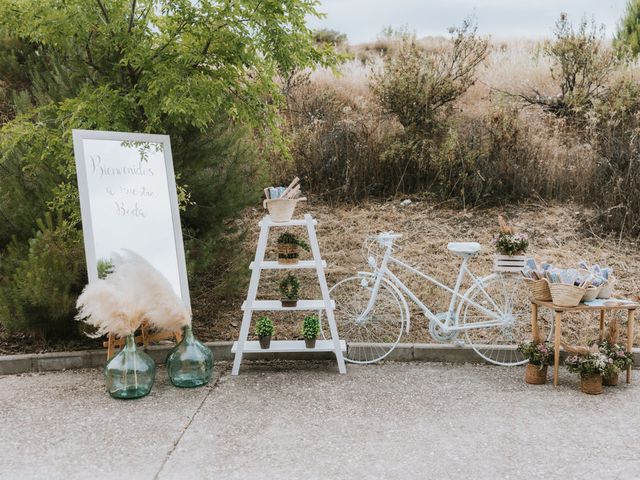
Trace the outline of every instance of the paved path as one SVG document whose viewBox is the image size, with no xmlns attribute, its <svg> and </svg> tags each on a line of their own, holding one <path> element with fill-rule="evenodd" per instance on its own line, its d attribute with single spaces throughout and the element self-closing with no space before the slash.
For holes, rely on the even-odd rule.
<svg viewBox="0 0 640 480">
<path fill-rule="evenodd" d="M 367 367 L 349 366 L 347 376 L 336 375 L 334 365 L 325 363 L 270 364 L 245 366 L 237 378 L 231 377 L 227 365 L 216 365 L 217 378 L 212 386 L 185 391 L 169 386 L 164 369 L 160 369 L 152 395 L 137 401 L 115 401 L 105 394 L 100 370 L 84 370 L 0 377 L 0 479 L 42 478 L 87 479 L 201 479 L 330 479 L 409 478 L 450 479 L 565 478 L 640 479 L 640 386 L 623 384 L 595 397 L 579 393 L 576 378 L 564 372 L 561 387 L 525 385 L 522 380 L 523 370 L 487 366 L 398 363 Z"/>
</svg>

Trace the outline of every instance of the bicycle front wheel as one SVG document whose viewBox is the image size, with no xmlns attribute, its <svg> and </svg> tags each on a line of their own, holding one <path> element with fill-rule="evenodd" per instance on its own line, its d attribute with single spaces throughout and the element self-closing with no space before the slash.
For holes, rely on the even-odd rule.
<svg viewBox="0 0 640 480">
<path fill-rule="evenodd" d="M 517 347 L 520 343 L 530 340 L 532 336 L 530 320 L 530 303 L 528 291 L 521 276 L 510 274 L 496 273 L 482 280 L 481 286 L 474 285 L 465 296 L 461 308 L 463 312 L 461 320 L 467 342 L 482 358 L 491 363 L 506 366 L 522 365 L 527 361 L 521 353 L 517 351 Z M 485 310 L 492 312 L 495 316 L 488 315 Z M 486 322 L 491 326 L 482 326 Z"/>
<path fill-rule="evenodd" d="M 402 302 L 399 295 L 388 281 L 384 279 L 379 288 L 374 306 L 365 318 L 361 318 L 361 314 L 366 311 L 373 289 L 374 279 L 372 275 L 361 275 L 348 278 L 336 284 L 329 292 L 336 305 L 334 312 L 339 337 L 347 342 L 348 350 L 345 356 L 345 360 L 352 363 L 363 364 L 374 363 L 383 359 L 395 348 L 403 333 L 405 314 Z M 321 311 L 321 333 L 326 340 L 331 337 L 325 313 Z"/>
</svg>

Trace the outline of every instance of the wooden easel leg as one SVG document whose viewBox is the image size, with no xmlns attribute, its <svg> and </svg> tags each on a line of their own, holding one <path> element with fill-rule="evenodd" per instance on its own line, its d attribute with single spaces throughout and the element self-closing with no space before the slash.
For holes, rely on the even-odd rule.
<svg viewBox="0 0 640 480">
<path fill-rule="evenodd" d="M 533 341 L 537 343 L 540 342 L 540 334 L 538 324 L 538 308 L 537 304 L 533 303 L 531 305 L 532 312 L 531 319 L 532 333 Z"/>
<path fill-rule="evenodd" d="M 599 328 L 600 332 L 599 337 L 601 341 L 604 339 L 604 327 L 605 311 L 603 310 L 600 311 Z"/>
<path fill-rule="evenodd" d="M 109 333 L 107 343 L 108 341 L 107 350 L 107 361 L 108 361 L 113 357 L 114 351 L 114 335 Z"/>
<path fill-rule="evenodd" d="M 182 340 L 182 332 L 180 331 L 175 331 L 174 334 L 176 344 L 180 343 Z"/>
<path fill-rule="evenodd" d="M 148 346 L 149 342 L 149 338 L 148 325 L 146 321 L 141 324 L 141 331 L 143 347 L 146 349 Z"/>
<path fill-rule="evenodd" d="M 555 319 L 555 326 L 554 349 L 554 386 L 558 386 L 558 376 L 559 370 L 560 352 L 561 332 L 562 312 L 560 311 L 556 311 L 554 321 Z"/>
<path fill-rule="evenodd" d="M 632 352 L 634 340 L 634 330 L 635 314 L 635 310 L 628 310 L 627 329 L 627 351 Z M 631 383 L 631 365 L 627 367 L 626 383 Z"/>
</svg>

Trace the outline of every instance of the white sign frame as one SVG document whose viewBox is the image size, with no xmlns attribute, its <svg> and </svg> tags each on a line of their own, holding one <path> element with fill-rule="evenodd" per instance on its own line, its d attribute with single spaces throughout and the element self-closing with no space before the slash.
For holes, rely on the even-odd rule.
<svg viewBox="0 0 640 480">
<path fill-rule="evenodd" d="M 162 144 L 167 182 L 167 187 L 171 209 L 171 216 L 180 287 L 180 296 L 186 307 L 191 310 L 186 263 L 177 195 L 170 140 L 168 135 L 73 129 L 72 132 L 81 210 L 81 215 L 89 283 L 94 282 L 98 279 L 97 261 L 95 247 L 95 240 L 92 222 L 92 217 L 88 179 L 87 159 L 85 157 L 84 140 L 103 140 L 129 142 L 146 142 Z"/>
</svg>

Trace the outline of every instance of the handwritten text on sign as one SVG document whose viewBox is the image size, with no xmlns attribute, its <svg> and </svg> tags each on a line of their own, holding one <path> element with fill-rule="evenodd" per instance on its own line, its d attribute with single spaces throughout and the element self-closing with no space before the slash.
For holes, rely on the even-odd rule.
<svg viewBox="0 0 640 480">
<path fill-rule="evenodd" d="M 83 139 L 83 144 L 96 260 L 108 260 L 114 251 L 129 249 L 143 256 L 169 280 L 178 296 L 181 292 L 170 196 L 162 143 L 137 142 L 113 140 Z"/>
</svg>

